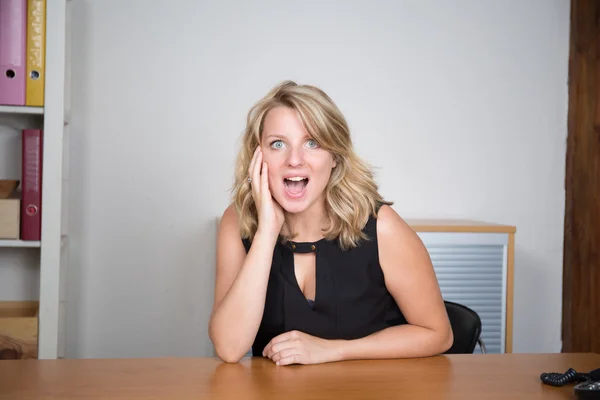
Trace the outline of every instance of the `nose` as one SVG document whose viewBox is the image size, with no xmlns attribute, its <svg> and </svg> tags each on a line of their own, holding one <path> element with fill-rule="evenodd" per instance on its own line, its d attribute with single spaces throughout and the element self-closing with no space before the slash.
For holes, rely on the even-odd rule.
<svg viewBox="0 0 600 400">
<path fill-rule="evenodd" d="M 287 162 L 288 166 L 292 167 L 296 167 L 304 165 L 304 151 L 302 148 L 292 147 L 288 154 Z"/>
</svg>

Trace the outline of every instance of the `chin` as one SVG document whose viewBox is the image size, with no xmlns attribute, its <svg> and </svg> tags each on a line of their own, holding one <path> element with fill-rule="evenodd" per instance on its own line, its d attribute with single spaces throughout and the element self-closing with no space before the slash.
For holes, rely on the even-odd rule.
<svg viewBox="0 0 600 400">
<path fill-rule="evenodd" d="M 275 200 L 282 208 L 284 212 L 296 214 L 305 211 L 309 208 L 312 203 L 308 198 L 296 199 L 290 199 L 284 194 L 278 193 L 273 196 Z"/>
<path fill-rule="evenodd" d="M 310 204 L 299 203 L 295 203 L 283 202 L 283 204 L 280 203 L 280 204 L 285 212 L 292 214 L 297 214 L 301 213 L 305 211 L 309 208 Z"/>
</svg>

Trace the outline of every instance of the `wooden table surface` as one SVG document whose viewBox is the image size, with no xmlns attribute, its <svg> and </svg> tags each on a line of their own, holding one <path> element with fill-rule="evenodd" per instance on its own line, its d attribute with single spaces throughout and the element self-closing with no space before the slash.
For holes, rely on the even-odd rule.
<svg viewBox="0 0 600 400">
<path fill-rule="evenodd" d="M 211 358 L 110 359 L 20 360 L 0 361 L 0 399 L 275 399 L 462 399 L 574 399 L 573 384 L 558 388 L 542 384 L 539 377 L 542 372 L 565 372 L 570 366 L 580 372 L 587 372 L 600 367 L 600 354 L 513 354 L 453 355 L 419 359 L 352 361 L 315 365 L 276 366 L 270 360 L 261 358 L 247 358 L 236 364 L 227 364 Z"/>
</svg>

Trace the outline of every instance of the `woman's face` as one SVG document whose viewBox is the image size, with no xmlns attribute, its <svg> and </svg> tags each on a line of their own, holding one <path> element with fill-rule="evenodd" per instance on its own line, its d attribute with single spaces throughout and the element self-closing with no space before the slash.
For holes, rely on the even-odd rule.
<svg viewBox="0 0 600 400">
<path fill-rule="evenodd" d="M 319 147 L 315 140 L 310 137 L 305 127 L 295 111 L 287 107 L 280 106 L 269 111 L 264 121 L 261 145 L 263 156 L 263 160 L 267 163 L 269 172 L 269 187 L 272 195 L 285 211 L 292 213 L 299 213 L 308 209 L 314 204 L 323 200 L 324 190 L 329 180 L 332 168 L 337 166 L 331 153 Z"/>
</svg>

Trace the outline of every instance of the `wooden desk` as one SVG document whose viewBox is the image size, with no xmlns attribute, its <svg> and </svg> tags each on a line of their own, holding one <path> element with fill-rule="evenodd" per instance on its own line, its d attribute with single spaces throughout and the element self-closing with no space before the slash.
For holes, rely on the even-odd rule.
<svg viewBox="0 0 600 400">
<path fill-rule="evenodd" d="M 246 359 L 238 364 L 226 364 L 211 358 L 114 359 L 62 360 L 14 360 L 0 361 L 0 399 L 148 399 L 347 399 L 511 399 L 573 399 L 573 384 L 558 388 L 541 384 L 539 377 L 542 372 L 562 372 L 571 367 L 582 373 L 600 367 L 600 354 L 540 354 L 532 355 L 510 354 L 488 355 L 457 355 L 405 360 L 355 361 L 305 366 L 276 366 L 268 359 Z"/>
</svg>

